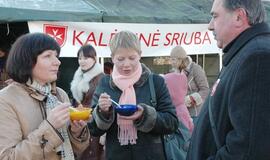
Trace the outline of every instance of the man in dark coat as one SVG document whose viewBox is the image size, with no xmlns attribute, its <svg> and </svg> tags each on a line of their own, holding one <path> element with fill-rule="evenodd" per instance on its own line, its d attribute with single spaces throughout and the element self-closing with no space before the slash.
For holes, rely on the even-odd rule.
<svg viewBox="0 0 270 160">
<path fill-rule="evenodd" d="M 199 117 L 198 123 L 193 133 L 187 159 L 192 160 L 270 160 L 270 154 L 270 92 L 270 30 L 268 26 L 265 22 L 265 12 L 261 0 L 214 0 L 211 12 L 212 18 L 209 24 L 209 30 L 213 31 L 218 47 L 224 51 L 223 68 L 218 77 L 218 79 L 212 88 L 212 90 L 205 102 Z"/>
</svg>

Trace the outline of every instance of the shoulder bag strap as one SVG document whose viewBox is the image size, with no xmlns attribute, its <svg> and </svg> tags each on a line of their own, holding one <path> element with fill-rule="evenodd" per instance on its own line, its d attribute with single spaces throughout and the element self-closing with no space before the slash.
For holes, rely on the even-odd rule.
<svg viewBox="0 0 270 160">
<path fill-rule="evenodd" d="M 149 78 L 149 84 L 150 90 L 151 100 L 151 104 L 155 107 L 157 105 L 156 96 L 154 85 L 153 79 L 153 75 L 154 74 L 150 73 Z"/>
<path fill-rule="evenodd" d="M 150 100 L 152 105 L 154 106 L 152 107 L 156 107 L 157 103 L 156 99 L 156 95 L 154 85 L 153 77 L 153 73 L 150 73 L 148 81 L 149 81 L 149 85 L 150 89 L 151 100 Z M 165 148 L 166 144 L 165 146 L 166 137 L 165 135 L 162 135 L 161 138 L 162 143 L 164 147 L 163 146 L 163 151 L 164 155 L 166 158 L 167 160 L 168 158 L 168 156 Z"/>
</svg>

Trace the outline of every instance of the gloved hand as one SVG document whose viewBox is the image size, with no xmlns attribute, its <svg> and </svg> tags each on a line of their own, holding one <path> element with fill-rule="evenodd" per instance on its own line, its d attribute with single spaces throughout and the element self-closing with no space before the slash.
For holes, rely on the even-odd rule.
<svg viewBox="0 0 270 160">
<path fill-rule="evenodd" d="M 184 102 L 187 107 L 191 107 L 192 105 L 192 101 L 190 97 L 190 95 L 186 95 L 188 96 L 185 96 Z"/>
<path fill-rule="evenodd" d="M 202 104 L 202 99 L 198 92 L 195 92 L 191 94 L 186 96 L 185 99 L 185 105 L 188 107 L 198 106 L 198 105 Z"/>
</svg>

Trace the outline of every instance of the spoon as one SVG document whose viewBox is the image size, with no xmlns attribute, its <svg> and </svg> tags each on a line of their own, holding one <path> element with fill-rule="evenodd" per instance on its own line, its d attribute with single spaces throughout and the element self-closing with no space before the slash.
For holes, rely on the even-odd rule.
<svg viewBox="0 0 270 160">
<path fill-rule="evenodd" d="M 116 105 L 121 108 L 121 105 L 115 101 L 111 99 L 109 100 L 114 103 Z"/>
</svg>

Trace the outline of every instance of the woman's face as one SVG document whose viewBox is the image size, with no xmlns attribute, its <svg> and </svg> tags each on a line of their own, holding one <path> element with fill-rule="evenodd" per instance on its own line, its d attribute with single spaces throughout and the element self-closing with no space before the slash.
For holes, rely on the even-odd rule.
<svg viewBox="0 0 270 160">
<path fill-rule="evenodd" d="M 90 57 L 86 57 L 82 54 L 84 53 L 80 53 L 78 58 L 78 62 L 82 70 L 87 70 L 89 69 L 95 64 L 96 60 Z"/>
<path fill-rule="evenodd" d="M 179 69 L 179 68 L 183 63 L 186 59 L 187 58 L 180 58 L 180 56 L 176 54 L 171 54 L 170 59 L 170 63 L 173 69 L 174 68 Z"/>
<path fill-rule="evenodd" d="M 43 52 L 37 57 L 37 61 L 35 65 L 32 70 L 32 78 L 38 82 L 42 85 L 44 85 L 47 83 L 49 83 L 57 80 L 57 75 L 59 67 L 61 63 L 58 58 L 57 56 L 57 52 L 54 50 L 47 50 Z"/>
<path fill-rule="evenodd" d="M 178 68 L 180 59 L 179 58 L 175 56 L 171 56 L 170 59 L 171 66 L 174 68 Z"/>
<path fill-rule="evenodd" d="M 112 57 L 112 60 L 117 70 L 121 75 L 128 76 L 135 72 L 137 68 L 140 64 L 140 59 L 141 57 L 139 53 L 133 49 L 119 48 L 119 50 L 118 48 Z"/>
</svg>

